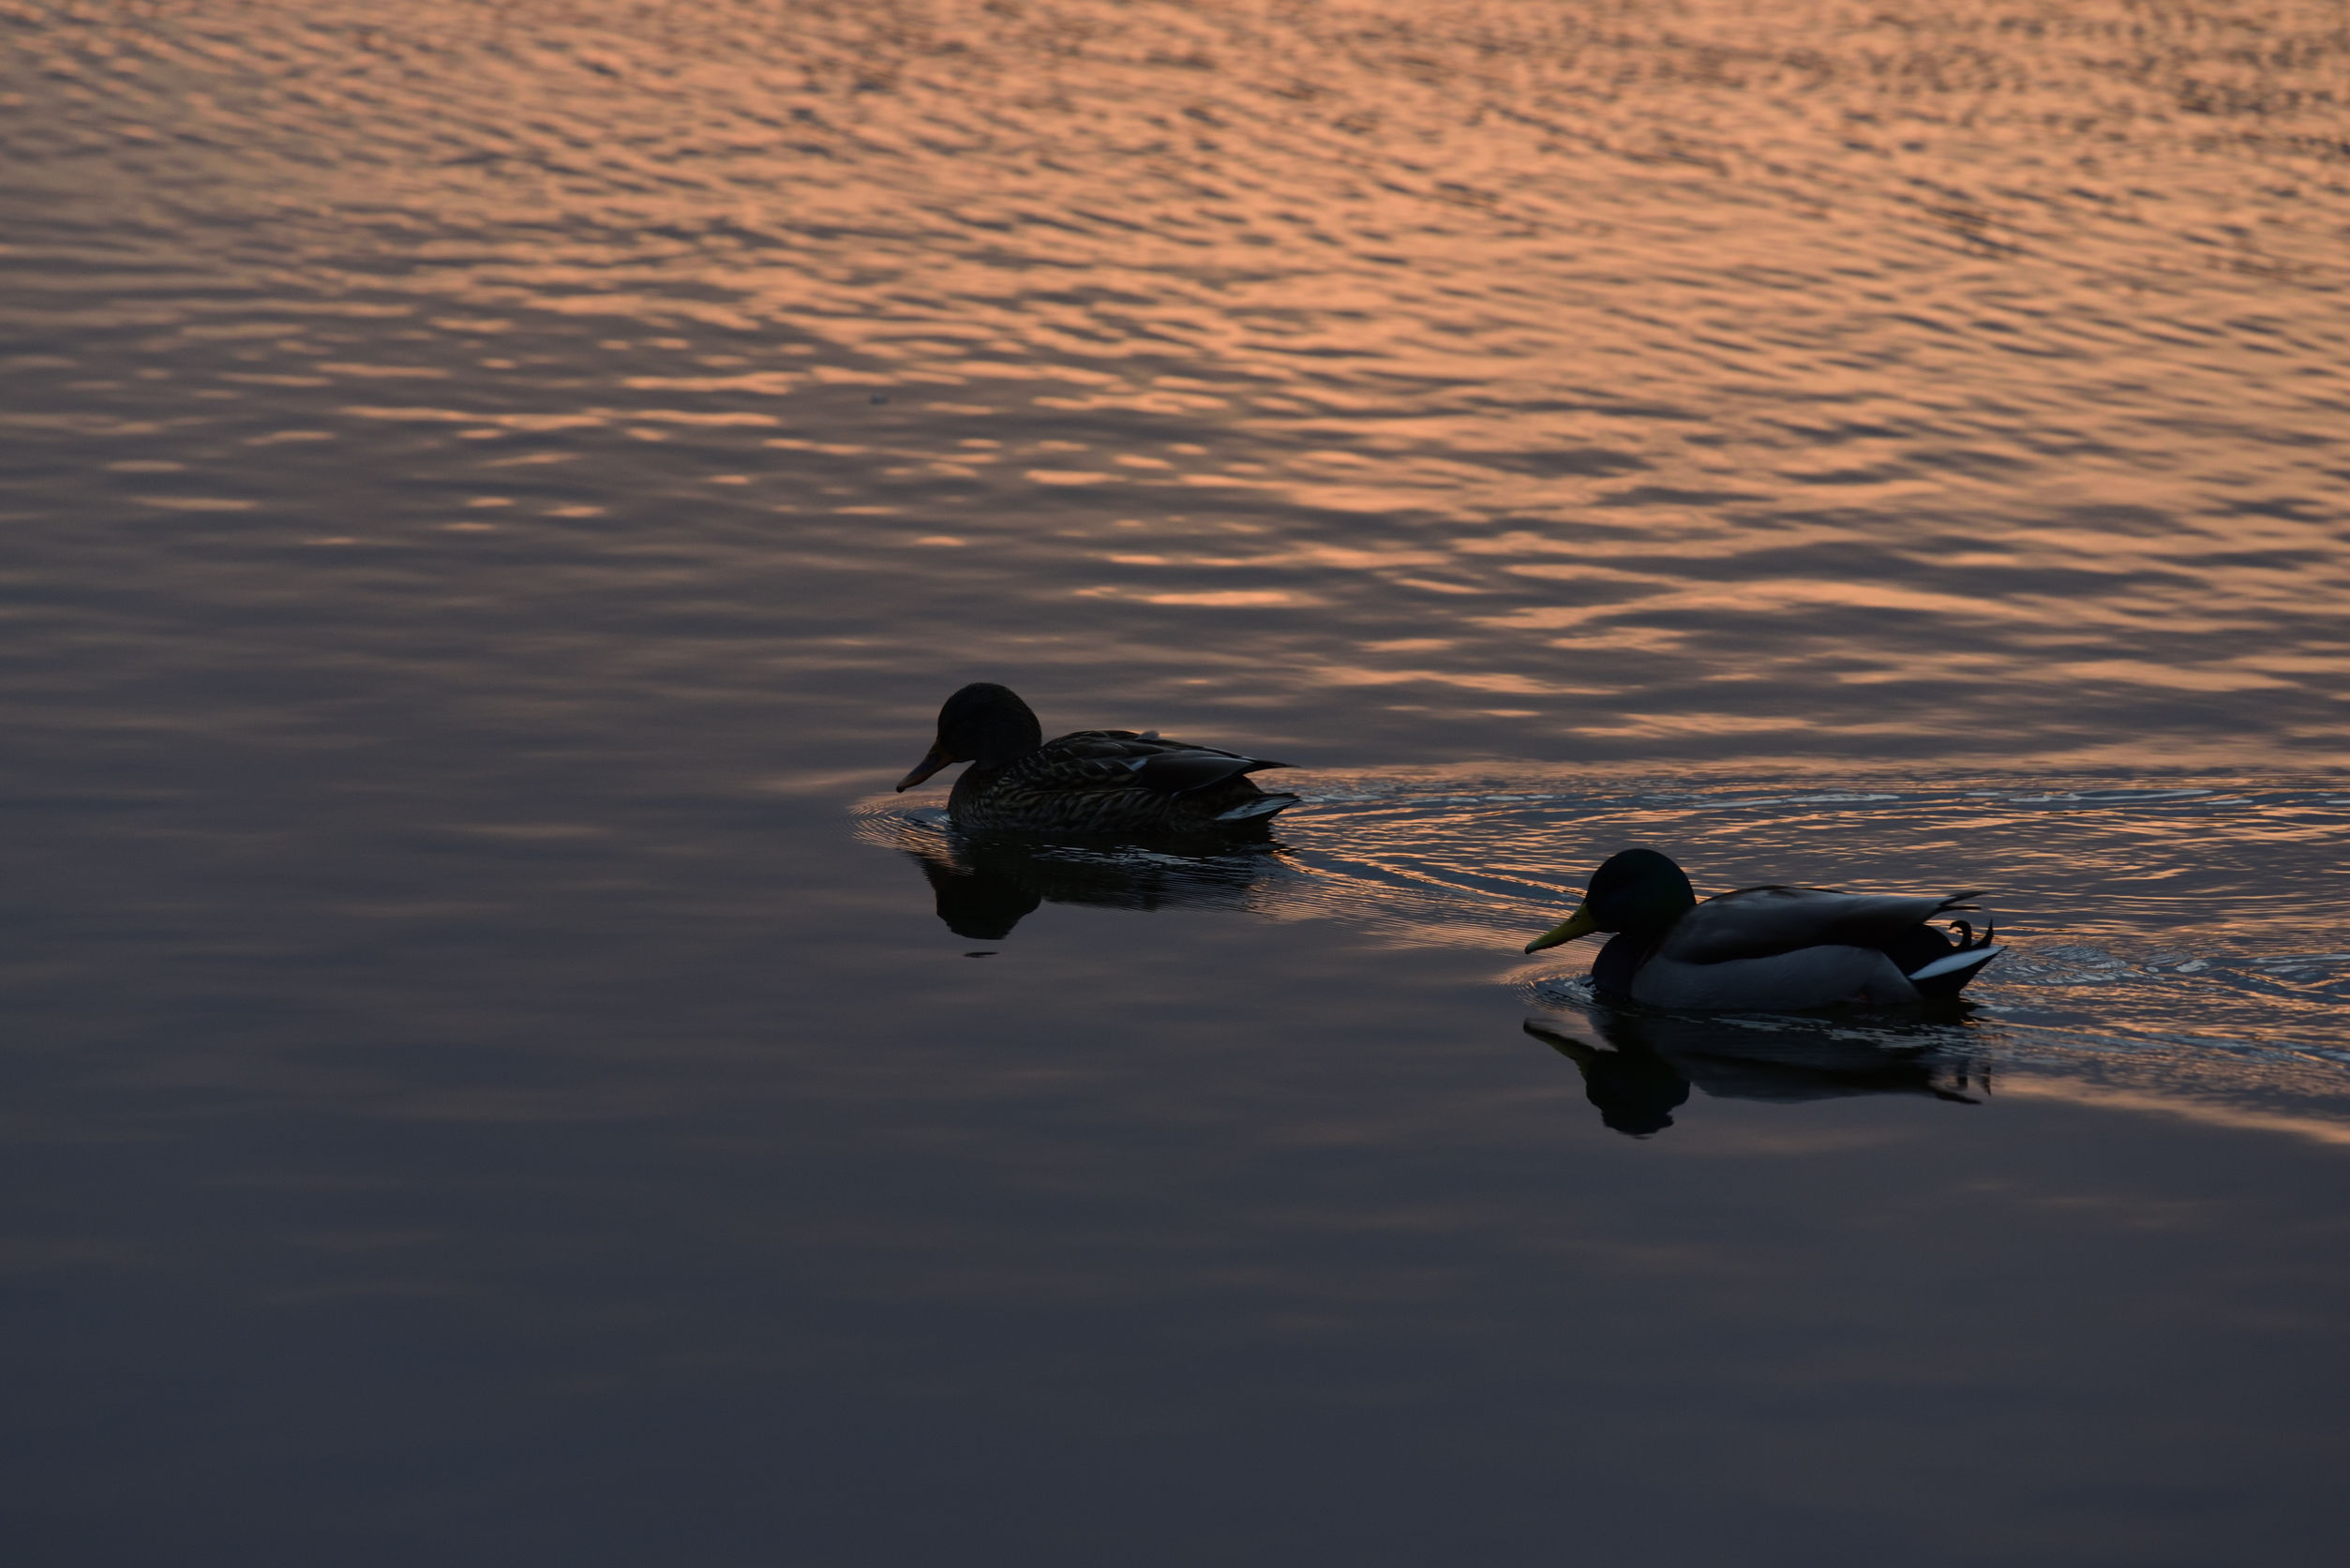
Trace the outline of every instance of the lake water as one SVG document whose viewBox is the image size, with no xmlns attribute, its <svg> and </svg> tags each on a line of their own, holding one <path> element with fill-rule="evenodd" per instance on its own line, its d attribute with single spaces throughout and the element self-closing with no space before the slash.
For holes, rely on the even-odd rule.
<svg viewBox="0 0 2350 1568">
<path fill-rule="evenodd" d="M 17 1564 L 1785 1563 L 2331 1564 L 2350 1521 L 2350 20 L 2294 0 L 1578 3 L 586 0 L 0 0 L 0 538 L 6 659 L 0 1535 Z M 1983 889 L 2011 950 L 1948 1012 L 1802 1019 L 1634 1016 L 1592 1003 L 1585 946 L 1521 957 L 1609 851 L 1667 846 L 1705 891 L 1762 881 Z M 1230 854 L 964 842 L 931 791 L 891 796 L 950 690 L 1003 679 L 1059 729 L 1126 724 L 1285 758 L 1304 804 Z"/>
</svg>

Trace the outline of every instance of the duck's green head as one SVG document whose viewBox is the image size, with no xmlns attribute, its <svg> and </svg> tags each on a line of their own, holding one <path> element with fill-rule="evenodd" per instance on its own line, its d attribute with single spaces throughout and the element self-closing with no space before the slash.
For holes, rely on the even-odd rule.
<svg viewBox="0 0 2350 1568">
<path fill-rule="evenodd" d="M 1583 902 L 1566 921 L 1531 941 L 1523 950 L 1531 954 L 1594 933 L 1661 933 L 1697 903 L 1692 886 L 1679 866 L 1663 853 L 1643 847 L 1624 850 L 1609 858 L 1592 876 Z"/>
<path fill-rule="evenodd" d="M 998 683 L 976 682 L 960 689 L 945 702 L 939 715 L 936 741 L 926 755 L 895 787 L 900 792 L 923 782 L 939 770 L 957 762 L 973 761 L 991 766 L 1001 765 L 1038 748 L 1042 742 L 1041 726 L 1032 710 L 1015 693 Z"/>
</svg>

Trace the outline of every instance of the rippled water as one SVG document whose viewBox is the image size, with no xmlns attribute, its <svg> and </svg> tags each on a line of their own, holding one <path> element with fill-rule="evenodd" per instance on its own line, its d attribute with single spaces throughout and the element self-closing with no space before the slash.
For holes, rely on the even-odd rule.
<svg viewBox="0 0 2350 1568">
<path fill-rule="evenodd" d="M 2350 1038 L 2340 1022 L 2350 998 L 2350 956 L 2334 938 L 2349 924 L 2339 850 L 2350 827 L 2350 792 L 2242 782 L 2232 787 L 1947 782 L 1930 790 L 1880 776 L 1868 787 L 1830 787 L 1802 777 L 1726 788 L 1655 787 L 1594 794 L 1524 768 L 1393 775 L 1315 775 L 1318 789 L 1272 843 L 1219 855 L 965 837 L 935 809 L 908 811 L 892 796 L 865 801 L 863 838 L 921 863 L 950 933 L 995 942 L 1045 903 L 1131 908 L 1233 908 L 1280 920 L 1326 918 L 1359 927 L 1375 942 L 1504 955 L 1573 906 L 1585 871 L 1624 843 L 1669 844 L 1698 874 L 1700 894 L 1831 868 L 1857 887 L 1897 886 L 1921 875 L 1941 892 L 1975 886 L 2012 950 L 1966 993 L 1969 1007 L 1938 1027 L 1892 1025 L 1911 1045 L 1936 1041 L 1977 1065 L 2022 1070 L 2021 1092 L 2050 1092 L 2050 1072 L 2089 1072 L 2123 1098 L 2141 1088 L 2178 1095 L 2177 1114 L 2245 1115 L 2242 1098 L 2278 1094 L 2350 1113 Z M 1589 948 L 1526 959 L 1510 977 L 1534 1007 L 1580 1014 L 1585 1034 L 1614 1026 L 1589 989 Z M 1865 1021 L 1844 1021 L 1823 1038 L 1874 1040 Z M 1729 1029 L 1785 1033 L 1789 1022 L 1741 1018 Z"/>
<path fill-rule="evenodd" d="M 1471 754 L 2295 767 L 2343 764 L 2344 298 L 2343 21 L 2335 6 L 1303 7 L 567 5 L 315 6 L 54 7 L 11 6 L 11 426 L 40 450 L 31 500 L 99 561 L 202 559 L 228 604 L 433 581 L 451 631 L 579 594 L 694 638 L 747 637 L 761 686 L 831 684 L 894 735 L 935 703 L 950 669 L 1006 667 L 1069 701 L 1114 690 L 1168 718 L 1229 711 L 1333 763 Z"/>
<path fill-rule="evenodd" d="M 0 1506 L 27 1562 L 1431 1561 L 2326 1562 L 2338 1548 L 2350 992 L 2350 20 L 2323 3 L 1258 3 L 0 0 L 0 542 L 9 719 L 0 1228 L 12 1395 Z M 2011 950 L 1951 1013 L 1915 1018 L 1658 1020 L 1595 1005 L 1576 949 L 1520 958 L 1608 851 L 1664 844 L 1707 891 L 1764 879 L 1986 892 Z M 888 797 L 948 690 L 973 677 L 1015 684 L 1055 729 L 1130 724 L 1286 758 L 1305 799 L 1266 844 L 1224 854 L 964 840 L 925 796 Z"/>
</svg>

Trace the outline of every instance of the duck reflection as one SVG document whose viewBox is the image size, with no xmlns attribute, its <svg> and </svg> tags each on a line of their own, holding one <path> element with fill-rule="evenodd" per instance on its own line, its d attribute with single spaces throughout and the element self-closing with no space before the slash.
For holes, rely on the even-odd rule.
<svg viewBox="0 0 2350 1568">
<path fill-rule="evenodd" d="M 1841 1028 L 1805 1020 L 1700 1018 L 1597 1008 L 1583 1015 L 1604 1047 L 1572 1034 L 1566 1017 L 1527 1019 L 1524 1029 L 1574 1063 L 1605 1126 L 1631 1136 L 1645 1137 L 1673 1125 L 1673 1113 L 1687 1100 L 1693 1085 L 1716 1098 L 1791 1102 L 1872 1094 L 1906 1094 L 1971 1104 L 1987 1079 L 1963 1049 L 1966 1035 L 1955 1014 L 1912 1023 Z"/>
<path fill-rule="evenodd" d="M 909 822 L 894 836 L 895 845 L 918 864 L 933 890 L 938 918 L 957 936 L 984 941 L 1000 940 L 1045 902 L 1147 911 L 1170 907 L 1249 907 L 1270 882 L 1294 875 L 1280 845 L 1265 837 L 1236 844 L 1228 835 L 1205 843 L 1192 839 L 1090 844 L 934 829 Z"/>
</svg>

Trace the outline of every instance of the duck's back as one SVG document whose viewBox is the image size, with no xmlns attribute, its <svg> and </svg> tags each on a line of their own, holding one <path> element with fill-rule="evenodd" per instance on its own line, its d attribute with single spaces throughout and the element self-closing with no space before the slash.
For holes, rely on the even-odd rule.
<svg viewBox="0 0 2350 1568">
<path fill-rule="evenodd" d="M 1657 957 L 1696 963 L 1714 963 L 1776 956 L 1817 945 L 1883 948 L 1907 932 L 1970 895 L 1857 894 L 1824 889 L 1773 885 L 1734 890 L 1703 901 L 1677 921 L 1657 948 Z"/>
<path fill-rule="evenodd" d="M 974 764 L 957 780 L 950 798 L 950 814 L 962 827 L 1074 832 L 1180 832 L 1262 820 L 1296 802 L 1295 795 L 1262 791 L 1246 775 L 1285 764 L 1143 733 L 1090 729 L 1064 735 L 995 768 Z"/>
<path fill-rule="evenodd" d="M 1971 896 L 1854 894 L 1830 889 L 1769 885 L 1725 893 L 1691 908 L 1656 945 L 1625 987 L 1636 999 L 1659 1005 L 1715 1008 L 1803 1008 L 1855 1000 L 1879 1004 L 1916 1001 L 1921 994 L 1893 955 L 1924 922 Z"/>
</svg>

